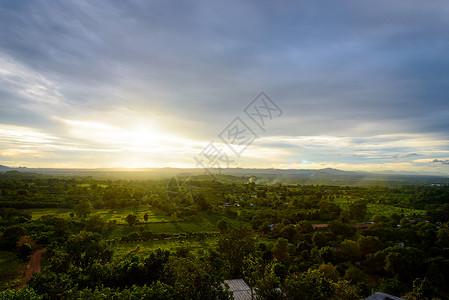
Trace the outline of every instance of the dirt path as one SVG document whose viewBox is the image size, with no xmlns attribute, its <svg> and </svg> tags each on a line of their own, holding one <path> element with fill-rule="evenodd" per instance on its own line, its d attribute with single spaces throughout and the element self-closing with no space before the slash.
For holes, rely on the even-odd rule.
<svg viewBox="0 0 449 300">
<path fill-rule="evenodd" d="M 33 273 L 39 273 L 41 270 L 41 257 L 43 253 L 48 249 L 44 248 L 39 250 L 32 254 L 30 261 L 29 261 L 26 275 L 23 281 L 17 288 L 18 289 L 22 289 L 25 285 L 30 279 Z"/>
</svg>

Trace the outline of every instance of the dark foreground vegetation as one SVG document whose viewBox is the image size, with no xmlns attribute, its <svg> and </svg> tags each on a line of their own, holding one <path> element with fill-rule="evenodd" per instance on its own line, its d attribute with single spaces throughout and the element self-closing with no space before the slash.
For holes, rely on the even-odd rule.
<svg viewBox="0 0 449 300">
<path fill-rule="evenodd" d="M 52 177 L 15 172 L 0 173 L 0 245 L 1 299 L 229 299 L 231 294 L 223 283 L 225 279 L 244 278 L 260 299 L 362 299 L 378 291 L 410 299 L 449 299 L 449 186 L 355 187 L 316 185 L 271 185 L 257 184 L 257 178 L 228 178 L 222 181 L 199 177 L 178 176 L 169 180 L 111 180 L 86 177 Z M 39 248 L 46 248 L 41 273 L 35 274 L 23 289 L 13 289 L 21 283 L 30 255 Z"/>
</svg>

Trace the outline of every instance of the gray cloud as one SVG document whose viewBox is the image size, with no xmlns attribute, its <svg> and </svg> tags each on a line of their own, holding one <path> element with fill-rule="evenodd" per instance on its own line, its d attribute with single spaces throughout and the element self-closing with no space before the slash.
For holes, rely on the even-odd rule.
<svg viewBox="0 0 449 300">
<path fill-rule="evenodd" d="M 23 70 L 49 82 L 43 97 L 56 96 L 58 103 L 31 102 L 21 91 L 20 80 L 30 80 L 23 77 L 14 79 L 19 83 L 16 87 L 0 79 L 0 123 L 37 127 L 57 135 L 64 133 L 55 125 L 54 117 L 76 118 L 94 118 L 118 107 L 126 107 L 158 118 L 169 131 L 175 131 L 184 136 L 207 140 L 213 139 L 263 89 L 284 109 L 285 114 L 269 128 L 269 135 L 296 136 L 319 135 L 345 136 L 360 137 L 361 144 L 366 138 L 386 134 L 418 134 L 445 139 L 449 138 L 449 109 L 447 102 L 449 91 L 449 31 L 448 6 L 445 1 L 434 1 L 424 7 L 418 0 L 396 3 L 347 0 L 334 3 L 324 1 L 304 2 L 288 1 L 281 4 L 268 1 L 228 1 L 224 3 L 213 1 L 180 1 L 170 2 L 110 1 L 88 2 L 73 1 L 36 3 L 21 1 L 0 3 L 0 56 L 20 66 Z M 385 150 L 389 158 L 403 151 L 415 151 L 389 145 Z M 273 143 L 271 147 L 289 147 L 293 146 Z M 411 154 L 396 157 L 409 158 Z"/>
<path fill-rule="evenodd" d="M 449 165 L 449 160 L 445 160 L 435 159 L 429 163 L 434 164 L 438 164 Z"/>
</svg>

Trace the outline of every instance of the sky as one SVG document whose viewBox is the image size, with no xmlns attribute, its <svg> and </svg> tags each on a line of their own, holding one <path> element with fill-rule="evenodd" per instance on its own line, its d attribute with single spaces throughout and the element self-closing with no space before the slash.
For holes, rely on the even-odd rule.
<svg viewBox="0 0 449 300">
<path fill-rule="evenodd" d="M 0 1 L 0 164 L 8 166 L 64 168 L 225 167 L 299 169 L 336 168 L 340 170 L 432 174 L 449 174 L 449 4 L 446 0 L 418 1 L 368 1 L 364 0 L 324 1 L 84 1 L 18 1 Z"/>
</svg>

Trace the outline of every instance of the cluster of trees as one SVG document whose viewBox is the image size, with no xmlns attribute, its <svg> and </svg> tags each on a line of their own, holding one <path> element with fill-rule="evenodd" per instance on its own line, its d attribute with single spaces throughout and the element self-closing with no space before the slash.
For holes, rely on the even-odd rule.
<svg viewBox="0 0 449 300">
<path fill-rule="evenodd" d="M 12 291 L 4 292 L 3 295 L 10 294 L 10 299 L 14 299 L 14 295 L 21 295 L 26 292 L 31 299 L 58 299 L 62 298 L 91 299 L 118 299 L 122 297 L 133 299 L 140 299 L 144 298 L 157 299 L 230 299 L 230 294 L 222 284 L 224 279 L 224 260 L 214 251 L 202 251 L 197 254 L 186 257 L 178 256 L 168 250 L 159 249 L 144 257 L 137 254 L 133 250 L 121 259 L 113 259 L 113 252 L 108 244 L 104 242 L 98 233 L 83 232 L 69 237 L 62 249 L 48 248 L 47 255 L 48 262 L 46 268 L 41 273 L 34 275 L 28 284 L 29 289 L 13 293 Z"/>
<path fill-rule="evenodd" d="M 315 186 L 264 186 L 251 182 L 244 184 L 228 184 L 215 181 L 190 181 L 190 188 L 182 189 L 167 197 L 167 181 L 144 181 L 96 180 L 89 178 L 8 178 L 0 181 L 0 249 L 14 252 L 25 261 L 37 244 L 47 247 L 47 266 L 41 274 L 33 276 L 26 290 L 5 291 L 0 297 L 37 299 L 46 298 L 89 298 L 110 299 L 151 297 L 155 299 L 198 299 L 227 299 L 231 296 L 222 283 L 225 278 L 244 278 L 262 299 L 359 299 L 376 291 L 380 291 L 412 299 L 448 298 L 449 290 L 446 283 L 449 276 L 449 189 L 445 187 L 408 186 L 399 188 Z M 142 205 L 162 210 L 169 215 L 184 217 L 202 212 L 235 218 L 241 221 L 242 228 L 236 229 L 223 219 L 216 222 L 217 236 L 223 235 L 216 246 L 194 252 L 187 248 L 180 248 L 175 251 L 159 250 L 147 256 L 138 255 L 138 249 L 121 258 L 114 257 L 112 249 L 114 243 L 154 239 L 168 235 L 155 235 L 143 226 L 148 220 L 148 214 L 140 220 L 133 213 L 123 216 L 129 226 L 137 226 L 140 230 L 109 240 L 105 239 L 108 230 L 117 226 L 117 222 L 105 220 L 91 212 L 99 208 L 136 207 Z M 14 208 L 34 201 L 36 207 L 51 205 L 73 208 L 70 219 L 46 216 L 34 221 L 29 214 Z M 369 216 L 368 204 L 387 204 L 407 208 L 425 208 L 427 215 L 423 217 L 411 217 L 401 214 Z M 204 238 L 205 234 L 182 232 L 176 238 L 194 237 Z M 365 229 L 356 228 L 354 224 L 373 220 L 374 224 Z M 320 229 L 313 228 L 316 222 L 326 224 Z M 345 205 L 338 205 L 343 197 Z M 223 206 L 229 202 L 232 207 Z"/>
</svg>

